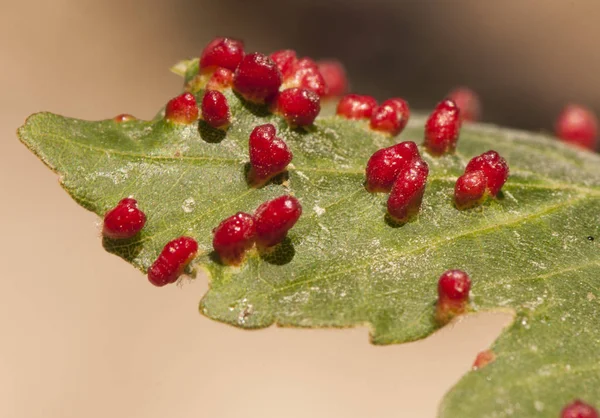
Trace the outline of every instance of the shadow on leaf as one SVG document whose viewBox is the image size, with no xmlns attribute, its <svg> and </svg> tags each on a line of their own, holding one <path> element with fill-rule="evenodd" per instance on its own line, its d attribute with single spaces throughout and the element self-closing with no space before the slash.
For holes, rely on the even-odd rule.
<svg viewBox="0 0 600 418">
<path fill-rule="evenodd" d="M 308 136 L 315 133 L 316 129 L 314 125 L 297 127 L 291 127 L 285 122 L 283 122 L 284 126 L 280 127 L 280 130 L 287 130 L 288 139 L 299 140 L 304 140 Z"/>
<path fill-rule="evenodd" d="M 253 103 L 246 100 L 238 93 L 234 92 L 240 101 L 242 105 L 245 109 L 251 113 L 256 116 L 261 117 L 272 116 L 267 105 Z"/>
<path fill-rule="evenodd" d="M 291 240 L 288 236 L 283 241 L 274 247 L 268 250 L 260 252 L 260 256 L 262 260 L 270 264 L 277 265 L 283 265 L 287 264 L 292 261 L 295 255 L 295 249 Z"/>
<path fill-rule="evenodd" d="M 118 240 L 103 237 L 102 244 L 105 250 L 110 253 L 114 254 L 130 262 L 134 260 L 139 254 L 142 250 L 144 245 L 139 236 L 128 239 Z"/>
<path fill-rule="evenodd" d="M 408 223 L 414 220 L 414 217 L 413 217 L 407 221 L 403 222 L 399 222 L 394 219 L 387 212 L 384 216 L 384 220 L 387 225 L 393 228 L 400 228 L 404 226 Z"/>
<path fill-rule="evenodd" d="M 220 265 L 225 265 L 221 260 L 217 252 L 213 250 L 208 255 L 208 256 L 211 261 Z"/>
<path fill-rule="evenodd" d="M 257 178 L 255 171 L 254 171 L 250 162 L 248 162 L 243 166 L 244 176 L 246 182 L 249 187 L 257 188 L 261 188 L 271 184 L 282 185 L 289 180 L 289 174 L 287 170 L 283 172 L 276 175 L 270 179 L 266 181 L 262 181 Z"/>
<path fill-rule="evenodd" d="M 226 132 L 221 129 L 214 128 L 209 125 L 204 121 L 199 121 L 199 132 L 202 139 L 206 142 L 216 144 L 220 143 L 226 136 Z"/>
</svg>

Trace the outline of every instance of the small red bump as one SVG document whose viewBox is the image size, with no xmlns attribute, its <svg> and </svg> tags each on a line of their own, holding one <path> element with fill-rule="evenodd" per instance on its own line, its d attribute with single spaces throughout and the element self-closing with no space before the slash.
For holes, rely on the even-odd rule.
<svg viewBox="0 0 600 418">
<path fill-rule="evenodd" d="M 285 88 L 289 88 L 296 87 L 311 90 L 321 97 L 326 96 L 328 92 L 325 80 L 319 70 L 318 66 L 315 61 L 309 58 L 302 58 L 297 61 L 294 67 L 293 74 L 288 78 L 284 80 Z"/>
<path fill-rule="evenodd" d="M 253 216 L 239 211 L 238 213 L 222 221 L 213 231 L 213 247 L 224 264 L 233 265 L 239 265 L 243 261 L 246 251 L 250 249 L 254 244 L 255 232 L 255 224 Z"/>
<path fill-rule="evenodd" d="M 472 367 L 473 370 L 477 370 L 482 368 L 495 361 L 496 357 L 495 353 L 491 350 L 485 350 L 481 352 L 477 354 L 477 356 Z"/>
<path fill-rule="evenodd" d="M 167 104 L 165 111 L 165 119 L 166 119 L 172 122 L 183 124 L 192 124 L 198 117 L 198 106 L 195 97 L 189 93 L 184 93 L 170 100 Z"/>
<path fill-rule="evenodd" d="M 312 125 L 320 111 L 320 98 L 317 94 L 310 90 L 301 88 L 289 88 L 280 93 L 277 100 L 277 109 L 292 127 Z"/>
<path fill-rule="evenodd" d="M 294 50 L 281 50 L 273 53 L 269 56 L 275 63 L 280 71 L 284 80 L 285 80 L 292 76 L 294 72 L 298 59 Z"/>
<path fill-rule="evenodd" d="M 458 270 L 449 270 L 444 272 L 440 278 L 438 284 L 438 290 L 439 298 L 444 300 L 459 301 L 463 302 L 468 300 L 471 284 L 470 278 L 464 271 Z"/>
<path fill-rule="evenodd" d="M 557 137 L 563 141 L 569 143 L 591 150 L 595 150 L 598 133 L 598 120 L 594 112 L 590 109 L 580 105 L 574 104 L 568 104 L 561 112 L 557 119 L 555 126 L 555 132 Z"/>
<path fill-rule="evenodd" d="M 206 85 L 206 90 L 218 90 L 220 91 L 233 85 L 233 72 L 225 68 L 219 67 L 214 72 L 210 77 Z"/>
<path fill-rule="evenodd" d="M 377 105 L 377 101 L 371 96 L 352 94 L 348 94 L 342 98 L 338 104 L 336 112 L 337 115 L 342 116 L 348 119 L 370 119 Z"/>
<path fill-rule="evenodd" d="M 229 124 L 230 116 L 230 112 L 226 97 L 221 92 L 213 90 L 209 90 L 205 94 L 202 101 L 202 116 L 205 122 L 215 128 L 225 128 Z"/>
<path fill-rule="evenodd" d="M 563 408 L 561 412 L 561 418 L 599 418 L 599 415 L 596 409 L 590 405 L 578 399 Z"/>
<path fill-rule="evenodd" d="M 419 151 L 415 143 L 411 141 L 406 141 L 377 151 L 371 156 L 367 164 L 366 171 L 366 182 L 365 187 L 370 192 L 389 192 L 395 180 L 400 172 L 408 167 L 414 159 L 420 159 Z"/>
<path fill-rule="evenodd" d="M 442 324 L 448 323 L 454 316 L 465 313 L 467 307 L 471 285 L 471 281 L 468 275 L 464 271 L 458 270 L 448 270 L 442 274 L 438 282 L 438 298 L 436 312 L 436 319 Z"/>
<path fill-rule="evenodd" d="M 282 196 L 266 202 L 259 206 L 255 212 L 255 223 L 256 227 L 257 243 L 260 248 L 265 248 L 273 246 L 281 242 L 286 237 L 287 233 L 295 224 L 301 215 L 302 208 L 299 202 L 295 197 L 289 196 Z"/>
<path fill-rule="evenodd" d="M 327 88 L 327 97 L 335 97 L 344 95 L 348 89 L 348 82 L 345 69 L 342 63 L 336 60 L 323 60 L 318 62 L 317 61 L 318 68 L 325 81 Z"/>
<path fill-rule="evenodd" d="M 499 155 L 496 151 L 490 150 L 470 160 L 465 169 L 465 173 L 469 173 L 475 171 L 482 171 L 486 178 L 487 184 L 486 189 L 492 196 L 496 196 L 509 177 L 509 168 L 505 159 Z"/>
<path fill-rule="evenodd" d="M 145 224 L 146 220 L 145 214 L 138 208 L 137 201 L 131 198 L 124 198 L 118 203 L 116 207 L 107 212 L 104 217 L 103 231 L 103 235 L 108 238 L 115 239 L 123 239 L 132 238 L 141 231 Z"/>
<path fill-rule="evenodd" d="M 118 123 L 126 122 L 136 120 L 138 119 L 134 116 L 129 114 L 121 114 L 114 117 L 113 120 Z"/>
<path fill-rule="evenodd" d="M 268 57 L 259 53 L 252 53 L 244 57 L 235 71 L 233 84 L 235 90 L 243 96 L 247 100 L 257 103 L 265 103 L 271 101 L 277 94 L 282 82 L 282 77 L 280 72 L 275 63 Z"/>
<path fill-rule="evenodd" d="M 408 104 L 405 100 L 398 98 L 393 98 L 385 101 L 378 107 L 374 110 L 370 121 L 370 125 L 372 129 L 396 136 L 403 130 L 407 123 L 410 115 Z"/>
<path fill-rule="evenodd" d="M 276 128 L 271 124 L 266 124 L 255 127 L 249 136 L 249 152 L 252 169 L 250 176 L 253 183 L 263 183 L 274 176 L 284 171 L 291 161 L 293 156 L 291 152 L 284 141 L 276 136 Z"/>
<path fill-rule="evenodd" d="M 457 179 L 455 186 L 454 197 L 456 205 L 460 209 L 466 209 L 477 205 L 484 198 L 486 189 L 487 181 L 484 172 L 480 170 L 469 172 L 464 174 Z"/>
<path fill-rule="evenodd" d="M 197 242 L 192 238 L 183 236 L 175 239 L 167 243 L 158 257 L 148 271 L 148 278 L 151 283 L 156 286 L 163 286 L 167 284 L 175 282 L 183 272 L 185 268 L 196 255 L 198 248 Z"/>
<path fill-rule="evenodd" d="M 242 41 L 230 38 L 216 38 L 209 43 L 204 49 L 201 55 L 199 65 L 200 69 L 205 69 L 213 67 L 222 67 L 234 71 L 244 57 L 244 45 Z"/>
<path fill-rule="evenodd" d="M 410 164 L 399 173 L 392 187 L 387 203 L 387 207 L 388 213 L 392 220 L 398 223 L 405 223 L 413 217 L 419 212 L 429 171 L 427 163 L 419 158 L 413 160 Z"/>
<path fill-rule="evenodd" d="M 425 128 L 425 138 L 424 145 L 432 155 L 439 156 L 446 153 L 450 153 L 455 151 L 460 131 L 461 124 L 460 115 L 460 110 L 452 100 L 446 99 L 438 104 L 427 120 Z"/>
<path fill-rule="evenodd" d="M 466 87 L 458 87 L 450 92 L 447 97 L 455 102 L 455 103 L 460 110 L 460 116 L 462 121 L 473 122 L 480 120 L 481 116 L 481 103 L 477 94 L 472 90 Z"/>
</svg>

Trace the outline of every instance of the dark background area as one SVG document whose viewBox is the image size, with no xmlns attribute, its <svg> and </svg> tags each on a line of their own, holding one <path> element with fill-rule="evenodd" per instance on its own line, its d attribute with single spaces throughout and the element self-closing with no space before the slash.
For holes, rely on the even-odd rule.
<svg viewBox="0 0 600 418">
<path fill-rule="evenodd" d="M 430 109 L 454 86 L 467 85 L 479 93 L 483 100 L 483 121 L 532 130 L 551 130 L 554 119 L 564 104 L 571 100 L 600 110 L 600 84 L 596 82 L 600 69 L 600 48 L 596 46 L 600 33 L 600 0 L 328 0 L 279 1 L 275 0 L 173 0 L 168 2 L 156 0 L 89 1 L 57 0 L 48 7 L 31 7 L 29 15 L 43 14 L 47 26 L 56 28 L 59 34 L 40 34 L 37 27 L 10 17 L 10 5 L 5 16 L 14 37 L 0 40 L 8 49 L 18 37 L 36 36 L 35 45 L 44 52 L 60 51 L 61 61 L 47 66 L 31 51 L 18 51 L 25 66 L 18 71 L 64 71 L 60 67 L 79 67 L 82 73 L 94 69 L 103 71 L 107 78 L 95 77 L 94 82 L 105 83 L 114 79 L 163 87 L 163 81 L 152 74 L 166 74 L 167 68 L 180 59 L 197 55 L 214 36 L 228 36 L 243 39 L 248 49 L 267 53 L 278 49 L 291 48 L 314 58 L 337 57 L 347 66 L 353 91 L 383 99 L 393 96 L 405 97 L 414 109 Z M 105 60 L 117 51 L 125 52 L 119 62 Z M 87 51 L 80 50 L 82 40 L 89 47 Z M 72 36 L 65 44 L 63 34 Z M 115 51 L 106 50 L 107 42 Z"/>
<path fill-rule="evenodd" d="M 554 118 L 566 101 L 575 101 L 596 108 L 600 107 L 597 76 L 600 72 L 600 50 L 596 45 L 599 33 L 600 2 L 596 0 L 531 0 L 509 1 L 475 0 L 415 0 L 411 1 L 373 0 L 320 1 L 226 0 L 210 3 L 194 0 L 181 0 L 172 7 L 177 7 L 187 41 L 198 46 L 198 51 L 215 34 L 244 38 L 249 48 L 267 52 L 282 48 L 292 48 L 303 54 L 318 58 L 335 56 L 344 62 L 350 75 L 353 91 L 374 94 L 379 99 L 399 95 L 406 98 L 415 109 L 429 109 L 453 87 L 462 84 L 471 87 L 482 96 L 485 121 L 533 130 L 551 130 Z"/>
</svg>

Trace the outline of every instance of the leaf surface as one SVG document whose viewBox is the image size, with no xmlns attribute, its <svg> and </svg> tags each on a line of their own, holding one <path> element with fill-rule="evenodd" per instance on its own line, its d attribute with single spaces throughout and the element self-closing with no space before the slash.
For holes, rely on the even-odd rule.
<svg viewBox="0 0 600 418">
<path fill-rule="evenodd" d="M 370 194 L 363 188 L 364 168 L 372 152 L 401 140 L 422 141 L 424 118 L 415 116 L 399 140 L 372 132 L 367 124 L 326 115 L 318 119 L 313 129 L 291 131 L 283 120 L 226 92 L 234 120 L 226 135 L 201 123 L 185 126 L 164 121 L 160 114 L 153 121 L 83 121 L 46 113 L 32 115 L 18 133 L 22 141 L 59 175 L 63 186 L 78 203 L 101 216 L 125 196 L 134 196 L 149 219 L 139 237 L 120 242 L 104 239 L 103 246 L 145 272 L 168 241 L 183 234 L 196 238 L 200 251 L 192 266 L 210 272 L 210 289 L 200 302 L 200 311 L 210 318 L 240 327 L 259 328 L 275 324 L 300 327 L 332 327 L 369 326 L 375 344 L 400 343 L 424 338 L 438 328 L 433 318 L 437 279 L 444 270 L 458 267 L 472 276 L 472 311 L 513 310 L 517 318 L 492 347 L 498 358 L 487 367 L 468 373 L 447 396 L 439 409 L 442 417 L 507 417 L 556 416 L 562 405 L 576 396 L 592 402 L 600 402 L 600 291 L 600 157 L 568 147 L 550 138 L 482 125 L 464 125 L 456 155 L 433 158 L 421 151 L 431 170 L 419 219 L 398 228 L 384 221 L 386 194 Z M 266 257 L 252 251 L 242 268 L 223 267 L 212 254 L 212 230 L 222 219 L 239 211 L 252 212 L 261 202 L 289 192 L 299 198 L 305 211 L 286 241 Z M 493 148 L 507 159 L 512 174 L 499 197 L 474 210 L 458 211 L 452 204 L 453 185 L 470 158 Z M 257 125 L 272 122 L 295 155 L 287 177 L 256 190 L 246 183 L 249 132 Z M 193 61 L 177 68 L 190 82 L 197 70 Z"/>
</svg>

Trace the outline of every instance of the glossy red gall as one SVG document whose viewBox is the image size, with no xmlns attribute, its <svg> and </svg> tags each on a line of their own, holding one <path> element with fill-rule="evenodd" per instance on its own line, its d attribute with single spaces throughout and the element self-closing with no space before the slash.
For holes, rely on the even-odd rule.
<svg viewBox="0 0 600 418">
<path fill-rule="evenodd" d="M 198 250 L 198 243 L 192 238 L 183 236 L 175 239 L 167 243 L 156 260 L 148 270 L 148 278 L 151 283 L 156 286 L 163 286 L 167 284 L 174 283 L 184 271 L 189 262 L 195 257 Z"/>
<path fill-rule="evenodd" d="M 229 125 L 230 117 L 230 111 L 226 97 L 221 92 L 214 90 L 207 90 L 203 98 L 201 105 L 203 119 L 206 123 L 215 128 L 224 129 Z"/>
<path fill-rule="evenodd" d="M 375 130 L 395 136 L 401 133 L 408 121 L 410 114 L 408 103 L 404 100 L 399 98 L 393 98 L 385 101 L 373 111 L 370 121 L 370 127 Z"/>
<path fill-rule="evenodd" d="M 440 299 L 456 301 L 464 301 L 468 300 L 471 284 L 468 274 L 461 270 L 448 270 L 441 275 L 438 282 L 438 295 Z"/>
<path fill-rule="evenodd" d="M 370 119 L 375 109 L 378 105 L 376 100 L 372 96 L 353 94 L 348 94 L 341 98 L 336 109 L 336 114 L 349 119 Z"/>
<path fill-rule="evenodd" d="M 365 187 L 370 192 L 390 192 L 391 188 L 399 173 L 410 165 L 414 159 L 420 159 L 419 151 L 415 143 L 411 141 L 406 141 L 377 151 L 369 158 L 366 168 L 366 180 Z"/>
<path fill-rule="evenodd" d="M 327 97 L 338 97 L 344 95 L 348 89 L 348 81 L 345 68 L 341 62 L 337 60 L 323 60 L 317 62 L 318 68 L 324 80 L 327 87 Z"/>
<path fill-rule="evenodd" d="M 302 88 L 311 90 L 321 97 L 327 95 L 327 85 L 323 76 L 319 70 L 318 64 L 313 60 L 309 58 L 304 58 L 298 59 L 295 51 L 290 49 L 277 51 L 271 54 L 270 57 L 276 64 L 282 75 L 283 82 L 282 89 L 297 88 Z"/>
<path fill-rule="evenodd" d="M 213 69 L 217 67 L 225 68 L 231 71 L 234 71 L 244 57 L 244 45 L 242 41 L 230 38 L 216 38 L 207 45 L 202 52 L 199 63 L 199 67 L 203 70 L 209 68 Z"/>
<path fill-rule="evenodd" d="M 482 368 L 495 361 L 496 357 L 495 353 L 491 350 L 484 350 L 477 355 L 472 367 L 473 370 L 477 370 Z"/>
<path fill-rule="evenodd" d="M 455 103 L 460 110 L 460 117 L 462 121 L 471 122 L 475 122 L 481 120 L 481 103 L 479 97 L 473 90 L 466 87 L 457 87 L 450 92 L 447 97 L 455 102 Z"/>
<path fill-rule="evenodd" d="M 285 80 L 284 87 L 287 88 L 296 87 L 311 90 L 321 97 L 326 96 L 328 92 L 325 80 L 319 70 L 318 66 L 315 61 L 309 58 L 301 58 L 296 62 L 292 76 Z"/>
<path fill-rule="evenodd" d="M 282 83 L 282 78 L 281 73 L 274 62 L 268 57 L 259 53 L 252 53 L 244 57 L 235 71 L 234 75 L 233 84 L 234 89 L 247 100 L 253 102 L 262 104 L 273 100 L 276 96 Z"/>
<path fill-rule="evenodd" d="M 295 225 L 302 213 L 302 208 L 300 203 L 295 197 L 285 195 L 266 202 L 259 206 L 254 214 L 256 229 L 256 242 L 260 249 L 271 247 L 283 241 L 290 229 Z"/>
<path fill-rule="evenodd" d="M 276 105 L 278 113 L 281 113 L 290 126 L 294 127 L 312 125 L 320 111 L 320 97 L 311 90 L 300 88 L 290 88 L 282 91 L 278 96 Z"/>
<path fill-rule="evenodd" d="M 455 316 L 465 313 L 468 303 L 471 286 L 471 281 L 467 273 L 461 270 L 448 270 L 441 275 L 438 282 L 438 299 L 436 309 L 436 318 L 442 325 L 448 322 Z"/>
<path fill-rule="evenodd" d="M 250 179 L 252 184 L 261 184 L 278 174 L 284 171 L 292 159 L 293 155 L 284 141 L 276 136 L 276 128 L 271 124 L 266 124 L 255 127 L 249 136 L 249 153 L 251 166 Z"/>
<path fill-rule="evenodd" d="M 485 196 L 487 181 L 484 171 L 478 170 L 476 171 L 468 172 L 459 177 L 455 183 L 454 198 L 456 206 L 460 209 L 464 209 L 473 207 L 480 203 Z"/>
<path fill-rule="evenodd" d="M 420 209 L 429 171 L 427 163 L 419 158 L 415 158 L 403 169 L 399 173 L 392 186 L 387 203 L 387 210 L 388 214 L 393 221 L 397 223 L 405 223 L 417 215 Z"/>
<path fill-rule="evenodd" d="M 596 149 L 598 132 L 598 120 L 594 112 L 590 109 L 580 105 L 574 104 L 569 104 L 562 110 L 557 119 L 555 125 L 555 133 L 558 138 L 565 142 L 572 144 L 591 150 Z"/>
<path fill-rule="evenodd" d="M 446 99 L 438 104 L 430 115 L 425 126 L 425 136 L 424 145 L 431 155 L 438 156 L 455 151 L 461 127 L 460 111 L 457 105 L 451 99 Z"/>
<path fill-rule="evenodd" d="M 126 239 L 131 238 L 138 234 L 143 228 L 146 222 L 146 215 L 138 207 L 137 200 L 130 198 L 124 198 L 112 209 L 105 214 L 103 226 L 103 235 L 108 238 L 115 239 Z"/>
<path fill-rule="evenodd" d="M 499 155 L 496 151 L 491 150 L 471 159 L 465 169 L 465 173 L 468 173 L 476 171 L 481 171 L 484 173 L 486 180 L 486 189 L 491 196 L 496 196 L 509 177 L 509 166 L 505 159 Z"/>
<path fill-rule="evenodd" d="M 137 120 L 138 119 L 134 116 L 129 114 L 121 114 L 114 117 L 113 120 L 118 123 L 127 122 L 135 120 Z"/>
<path fill-rule="evenodd" d="M 238 213 L 222 221 L 213 231 L 213 247 L 216 252 L 223 263 L 229 265 L 238 265 L 242 263 L 246 252 L 254 245 L 255 233 L 255 224 L 253 216 L 239 211 Z"/>
<path fill-rule="evenodd" d="M 165 119 L 169 121 L 181 124 L 190 124 L 197 120 L 199 112 L 196 98 L 190 93 L 184 93 L 170 100 L 167 104 L 165 110 Z"/>
<path fill-rule="evenodd" d="M 592 406 L 578 399 L 577 399 L 563 408 L 561 412 L 560 418 L 599 418 L 599 414 L 597 410 Z"/>
<path fill-rule="evenodd" d="M 280 71 L 284 80 L 288 79 L 294 74 L 295 68 L 298 60 L 295 50 L 283 50 L 277 51 L 273 53 L 269 56 L 275 63 L 277 67 Z"/>
<path fill-rule="evenodd" d="M 205 85 L 206 90 L 218 90 L 220 91 L 230 87 L 233 85 L 233 72 L 225 68 L 219 67 L 212 74 L 207 82 L 206 87 Z"/>
</svg>

